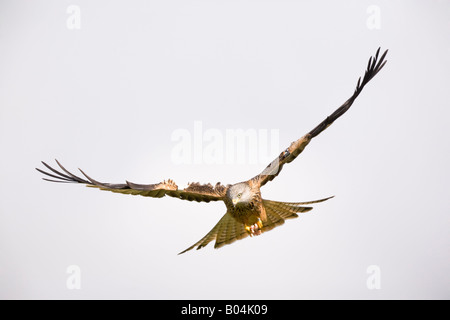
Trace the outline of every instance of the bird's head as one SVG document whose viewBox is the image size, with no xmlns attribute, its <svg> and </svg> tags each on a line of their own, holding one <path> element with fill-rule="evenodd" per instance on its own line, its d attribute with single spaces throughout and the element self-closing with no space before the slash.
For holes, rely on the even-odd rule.
<svg viewBox="0 0 450 320">
<path fill-rule="evenodd" d="M 228 189 L 227 194 L 228 199 L 230 200 L 235 207 L 238 206 L 244 206 L 249 204 L 252 200 L 254 195 L 253 194 L 251 190 L 251 189 L 247 183 L 243 182 L 244 183 L 240 183 L 233 185 Z"/>
</svg>

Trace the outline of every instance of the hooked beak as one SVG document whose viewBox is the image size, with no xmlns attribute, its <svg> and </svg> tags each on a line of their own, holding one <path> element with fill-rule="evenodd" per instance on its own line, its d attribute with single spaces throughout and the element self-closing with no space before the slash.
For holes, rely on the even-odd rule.
<svg viewBox="0 0 450 320">
<path fill-rule="evenodd" d="M 232 202 L 235 207 L 236 205 L 239 201 L 239 199 L 238 198 L 234 198 L 233 200 L 232 198 Z"/>
</svg>

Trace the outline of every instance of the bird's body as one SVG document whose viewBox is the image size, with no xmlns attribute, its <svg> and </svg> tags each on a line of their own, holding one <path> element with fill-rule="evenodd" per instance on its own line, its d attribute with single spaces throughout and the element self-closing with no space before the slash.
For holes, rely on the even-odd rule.
<svg viewBox="0 0 450 320">
<path fill-rule="evenodd" d="M 243 182 L 230 186 L 227 191 L 224 201 L 227 208 L 227 212 L 235 219 L 241 222 L 248 228 L 258 223 L 258 221 L 265 220 L 265 212 L 259 187 L 257 184 L 253 184 L 251 180 L 249 181 Z"/>
<path fill-rule="evenodd" d="M 258 175 L 246 181 L 234 184 L 224 185 L 217 183 L 214 187 L 210 184 L 190 183 L 187 188 L 181 189 L 170 179 L 157 184 L 149 184 L 145 185 L 128 182 L 119 184 L 104 183 L 96 181 L 80 170 L 86 179 L 78 177 L 67 170 L 57 161 L 58 165 L 63 172 L 58 171 L 44 162 L 43 163 L 51 172 L 36 169 L 40 172 L 57 180 L 45 178 L 45 180 L 57 182 L 82 183 L 88 186 L 119 193 L 147 196 L 159 198 L 167 195 L 185 200 L 201 202 L 223 201 L 226 207 L 226 213 L 212 229 L 209 233 L 193 245 L 180 253 L 183 253 L 196 247 L 199 249 L 205 246 L 210 242 L 215 240 L 215 249 L 245 237 L 259 235 L 284 223 L 286 219 L 296 218 L 298 213 L 310 211 L 312 207 L 303 205 L 317 203 L 330 199 L 331 197 L 313 201 L 303 202 L 280 202 L 263 199 L 260 188 L 276 177 L 280 172 L 285 164 L 290 163 L 301 153 L 311 140 L 327 128 L 338 118 L 348 110 L 365 85 L 379 72 L 386 63 L 385 58 L 387 50 L 378 61 L 379 48 L 374 58 L 371 57 L 364 77 L 359 79 L 356 89 L 352 96 L 339 108 L 307 134 L 295 141 L 286 149 Z"/>
</svg>

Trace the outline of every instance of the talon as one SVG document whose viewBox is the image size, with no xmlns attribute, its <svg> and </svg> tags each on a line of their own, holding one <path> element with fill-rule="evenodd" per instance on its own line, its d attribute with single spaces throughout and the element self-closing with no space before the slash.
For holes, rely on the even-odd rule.
<svg viewBox="0 0 450 320">
<path fill-rule="evenodd" d="M 251 237 L 259 235 L 262 233 L 261 229 L 263 226 L 262 222 L 259 218 L 258 220 L 255 224 L 248 226 L 246 224 L 245 228 L 247 232 L 248 232 Z"/>
<path fill-rule="evenodd" d="M 258 218 L 258 220 L 256 224 L 257 224 L 258 228 L 258 229 L 262 229 L 263 228 L 263 224 L 260 218 Z"/>
</svg>

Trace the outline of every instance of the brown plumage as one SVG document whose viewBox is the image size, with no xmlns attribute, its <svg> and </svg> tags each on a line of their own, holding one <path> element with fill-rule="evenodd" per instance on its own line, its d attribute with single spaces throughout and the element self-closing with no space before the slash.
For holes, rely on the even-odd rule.
<svg viewBox="0 0 450 320">
<path fill-rule="evenodd" d="M 40 172 L 51 178 L 42 178 L 47 181 L 84 184 L 91 187 L 114 192 L 158 198 L 168 196 L 190 201 L 204 202 L 217 201 L 224 201 L 227 210 L 225 214 L 207 235 L 181 253 L 183 253 L 194 248 L 200 249 L 215 240 L 215 249 L 243 238 L 261 234 L 283 224 L 285 220 L 298 217 L 297 213 L 309 212 L 313 208 L 305 205 L 321 202 L 333 198 L 330 197 L 315 201 L 290 203 L 267 200 L 262 198 L 260 188 L 277 176 L 285 164 L 291 162 L 301 153 L 311 140 L 327 128 L 338 118 L 348 110 L 367 83 L 382 69 L 386 62 L 387 49 L 378 60 L 380 49 L 378 49 L 375 56 L 370 58 L 364 77 L 359 79 L 354 93 L 346 102 L 306 135 L 295 141 L 286 149 L 259 174 L 251 179 L 240 183 L 225 185 L 218 183 L 214 186 L 210 184 L 190 183 L 187 188 L 181 189 L 171 179 L 155 184 L 138 184 L 130 182 L 115 184 L 98 182 L 86 174 L 80 169 L 85 178 L 77 176 L 68 171 L 56 160 L 62 172 L 53 168 L 44 162 L 42 162 L 49 172 L 36 168 Z"/>
</svg>

